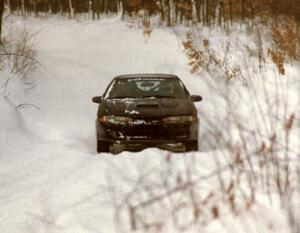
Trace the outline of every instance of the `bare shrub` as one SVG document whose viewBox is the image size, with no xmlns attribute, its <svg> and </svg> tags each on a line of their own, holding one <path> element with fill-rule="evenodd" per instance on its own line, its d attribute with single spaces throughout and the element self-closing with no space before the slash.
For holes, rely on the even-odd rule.
<svg viewBox="0 0 300 233">
<path fill-rule="evenodd" d="M 285 71 L 284 64 L 290 62 L 294 60 L 300 60 L 300 33 L 299 26 L 294 19 L 290 19 L 282 18 L 279 24 L 272 28 L 272 32 L 273 44 L 271 48 L 270 47 L 268 51 L 271 56 L 272 60 L 277 67 L 279 73 L 284 75 Z"/>
<path fill-rule="evenodd" d="M 18 92 L 23 92 L 16 90 L 17 86 L 22 86 L 23 90 L 29 89 L 35 86 L 35 80 L 29 75 L 38 67 L 37 54 L 35 49 L 35 45 L 34 38 L 35 34 L 31 33 L 24 29 L 20 31 L 15 30 L 11 27 L 6 33 L 3 39 L 2 43 L 0 47 L 0 66 L 1 78 L 2 78 L 0 86 L 1 95 L 12 105 L 17 108 L 22 108 L 28 106 L 35 106 L 30 104 L 20 103 L 17 99 Z"/>
<path fill-rule="evenodd" d="M 1 58 L 0 68 L 1 70 L 8 69 L 10 73 L 21 77 L 25 79 L 27 75 L 33 71 L 37 67 L 38 63 L 37 58 L 36 60 L 37 54 L 35 47 L 34 41 L 33 39 L 35 35 L 29 32 L 24 29 L 24 30 L 15 33 L 11 31 L 8 36 L 4 38 L 3 42 L 0 48 L 0 60 Z"/>
<path fill-rule="evenodd" d="M 227 55 L 230 51 L 229 46 L 229 42 L 226 46 L 225 54 L 223 59 L 219 58 L 210 48 L 209 41 L 208 39 L 203 39 L 200 46 L 194 41 L 192 32 L 188 32 L 186 35 L 186 39 L 183 43 L 184 50 L 189 60 L 188 64 L 193 74 L 203 71 L 210 72 L 215 72 L 216 70 L 221 71 L 225 79 L 229 81 L 236 79 L 242 79 L 244 78 L 239 65 L 232 65 L 230 59 Z"/>
<path fill-rule="evenodd" d="M 222 36 L 229 38 L 229 41 L 220 41 L 222 48 L 220 52 L 210 45 L 209 39 L 197 35 L 197 30 L 192 30 L 186 34 L 186 38 L 183 44 L 184 50 L 187 56 L 190 69 L 192 74 L 206 72 L 212 74 L 217 72 L 223 76 L 228 81 L 241 80 L 245 83 L 254 75 L 261 72 L 264 67 L 271 62 L 275 65 L 279 74 L 285 75 L 285 65 L 289 63 L 292 64 L 300 59 L 300 32 L 299 25 L 294 19 L 283 17 L 278 24 L 274 25 L 268 21 L 264 24 L 255 21 L 251 28 L 251 34 L 246 35 L 251 41 L 246 43 L 230 36 L 231 32 Z M 239 43 L 239 50 L 247 56 L 247 61 L 240 60 L 236 60 L 236 47 L 235 43 Z M 242 36 L 246 32 L 241 31 Z M 232 42 L 232 39 L 237 40 Z"/>
</svg>

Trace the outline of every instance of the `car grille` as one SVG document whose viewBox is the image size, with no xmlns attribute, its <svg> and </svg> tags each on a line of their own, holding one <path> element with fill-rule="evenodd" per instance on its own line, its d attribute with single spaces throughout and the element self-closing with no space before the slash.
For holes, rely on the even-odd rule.
<svg viewBox="0 0 300 233">
<path fill-rule="evenodd" d="M 109 134 L 114 138 L 123 139 L 129 138 L 152 139 L 175 139 L 188 137 L 189 133 L 190 125 L 163 125 L 160 120 L 154 119 L 137 119 L 133 124 L 116 129 L 112 130 Z"/>
</svg>

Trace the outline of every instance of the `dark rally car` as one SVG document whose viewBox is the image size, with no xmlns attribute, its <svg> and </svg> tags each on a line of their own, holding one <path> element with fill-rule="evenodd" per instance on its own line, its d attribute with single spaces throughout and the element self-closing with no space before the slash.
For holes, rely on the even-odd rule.
<svg viewBox="0 0 300 233">
<path fill-rule="evenodd" d="M 194 103 L 202 100 L 202 96 L 190 95 L 188 91 L 180 79 L 176 75 L 158 74 L 134 74 L 132 75 L 122 75 L 114 78 L 107 88 L 103 96 L 98 96 L 93 98 L 93 103 L 99 103 L 96 124 L 97 148 L 97 152 L 109 152 L 111 147 L 115 144 L 122 144 L 129 148 L 143 146 L 143 147 L 179 144 L 183 145 L 186 151 L 193 151 L 198 150 L 198 135 L 199 121 Z"/>
</svg>

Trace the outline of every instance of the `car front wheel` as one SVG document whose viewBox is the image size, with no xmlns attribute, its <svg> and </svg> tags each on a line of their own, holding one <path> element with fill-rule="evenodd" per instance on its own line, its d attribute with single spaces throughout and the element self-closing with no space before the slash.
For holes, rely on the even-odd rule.
<svg viewBox="0 0 300 233">
<path fill-rule="evenodd" d="M 99 153 L 106 152 L 110 152 L 109 147 L 109 143 L 104 141 L 97 140 L 97 152 Z"/>
<path fill-rule="evenodd" d="M 192 140 L 194 141 L 190 141 L 185 143 L 186 151 L 198 151 L 198 140 Z"/>
</svg>

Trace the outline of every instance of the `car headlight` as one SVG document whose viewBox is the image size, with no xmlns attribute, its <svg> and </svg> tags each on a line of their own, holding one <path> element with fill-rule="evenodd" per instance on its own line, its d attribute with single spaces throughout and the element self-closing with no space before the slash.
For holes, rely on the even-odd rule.
<svg viewBox="0 0 300 233">
<path fill-rule="evenodd" d="M 163 118 L 162 122 L 163 121 L 165 123 L 174 123 L 191 122 L 196 122 L 197 120 L 197 116 L 192 115 L 189 115 L 185 116 L 174 116 Z"/>
<path fill-rule="evenodd" d="M 119 116 L 110 115 L 108 116 L 102 116 L 99 120 L 99 122 L 104 123 L 119 124 L 123 124 L 131 122 L 133 122 L 133 119 L 129 117 Z"/>
</svg>

